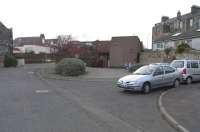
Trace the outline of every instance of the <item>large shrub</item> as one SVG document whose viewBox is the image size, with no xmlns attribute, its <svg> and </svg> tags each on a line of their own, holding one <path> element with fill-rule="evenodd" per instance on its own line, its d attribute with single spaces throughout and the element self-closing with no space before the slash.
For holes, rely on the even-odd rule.
<svg viewBox="0 0 200 132">
<path fill-rule="evenodd" d="M 5 55 L 4 60 L 4 67 L 16 67 L 17 65 L 17 59 L 13 56 L 9 55 Z"/>
<path fill-rule="evenodd" d="M 191 49 L 189 45 L 186 43 L 181 43 L 181 44 L 177 46 L 176 50 L 177 51 L 175 52 L 180 54 L 190 49 Z"/>
<path fill-rule="evenodd" d="M 65 58 L 63 59 L 56 65 L 55 70 L 56 73 L 64 76 L 77 76 L 85 73 L 85 64 L 82 60 L 74 58 Z"/>
</svg>

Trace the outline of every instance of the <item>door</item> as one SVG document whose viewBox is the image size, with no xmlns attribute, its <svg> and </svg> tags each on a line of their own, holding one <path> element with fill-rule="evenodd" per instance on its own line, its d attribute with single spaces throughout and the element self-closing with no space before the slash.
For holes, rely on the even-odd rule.
<svg viewBox="0 0 200 132">
<path fill-rule="evenodd" d="M 171 67 L 167 66 L 164 66 L 164 72 L 163 81 L 165 86 L 169 86 L 174 84 L 173 83 L 175 79 L 176 76 L 174 75 L 175 71 L 175 69 Z"/>
<path fill-rule="evenodd" d="M 163 82 L 164 84 L 163 79 L 164 72 L 163 67 L 158 67 L 155 71 L 153 75 L 152 82 L 152 88 L 155 88 L 163 86 Z"/>
<path fill-rule="evenodd" d="M 192 74 L 192 77 L 194 81 L 200 80 L 200 73 L 199 62 L 197 61 L 191 61 L 191 67 L 190 74 Z"/>
</svg>

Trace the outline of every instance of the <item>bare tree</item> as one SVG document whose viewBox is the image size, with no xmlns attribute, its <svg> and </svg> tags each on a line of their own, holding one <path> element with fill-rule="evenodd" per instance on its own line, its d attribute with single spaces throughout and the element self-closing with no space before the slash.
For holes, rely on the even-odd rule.
<svg viewBox="0 0 200 132">
<path fill-rule="evenodd" d="M 59 35 L 57 38 L 58 42 L 57 40 L 57 45 L 59 49 L 62 49 L 73 40 L 71 35 Z"/>
<path fill-rule="evenodd" d="M 71 56 L 70 55 L 68 52 L 68 48 L 67 48 L 69 44 L 73 41 L 73 39 L 71 35 L 59 35 L 57 38 L 57 44 L 56 42 L 57 52 L 57 57 L 59 58 L 55 59 L 58 61 L 62 59 L 63 58 Z"/>
</svg>

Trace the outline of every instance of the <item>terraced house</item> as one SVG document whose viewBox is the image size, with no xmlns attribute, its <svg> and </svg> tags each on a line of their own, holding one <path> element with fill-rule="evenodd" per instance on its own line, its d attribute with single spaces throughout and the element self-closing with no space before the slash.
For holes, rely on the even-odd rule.
<svg viewBox="0 0 200 132">
<path fill-rule="evenodd" d="M 3 63 L 4 55 L 7 53 L 11 53 L 13 45 L 13 36 L 12 29 L 7 28 L 1 21 L 0 23 L 0 65 L 4 64 Z"/>
<path fill-rule="evenodd" d="M 154 51 L 157 50 L 162 50 L 169 47 L 176 48 L 178 44 L 182 43 L 183 42 L 189 44 L 191 48 L 198 50 L 200 50 L 200 6 L 193 5 L 191 8 L 191 12 L 186 14 L 182 15 L 180 11 L 177 12 L 177 16 L 173 18 L 169 18 L 168 16 L 164 16 L 161 18 L 161 22 L 156 24 L 155 25 L 152 30 L 152 47 Z"/>
</svg>

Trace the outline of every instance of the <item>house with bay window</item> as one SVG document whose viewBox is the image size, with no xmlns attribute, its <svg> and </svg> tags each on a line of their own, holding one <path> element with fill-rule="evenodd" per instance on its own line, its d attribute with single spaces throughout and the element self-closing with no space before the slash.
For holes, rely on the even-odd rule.
<svg viewBox="0 0 200 132">
<path fill-rule="evenodd" d="M 168 16 L 164 16 L 161 18 L 161 22 L 156 24 L 155 25 L 152 30 L 152 47 L 154 51 L 159 50 L 164 50 L 164 49 L 169 47 L 176 48 L 176 46 L 182 42 L 184 42 L 190 45 L 191 48 L 198 50 L 200 50 L 200 6 L 193 5 L 191 8 L 191 12 L 186 14 L 182 15 L 180 11 L 177 12 L 177 16 L 173 18 L 169 18 Z"/>
</svg>

